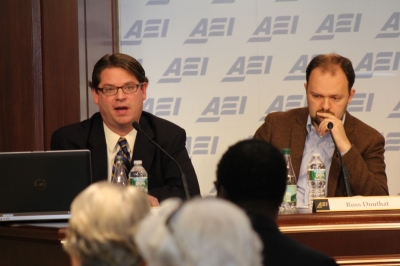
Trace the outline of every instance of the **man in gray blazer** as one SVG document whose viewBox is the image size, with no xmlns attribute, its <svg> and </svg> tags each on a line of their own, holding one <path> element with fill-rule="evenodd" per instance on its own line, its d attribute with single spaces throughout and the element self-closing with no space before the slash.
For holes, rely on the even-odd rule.
<svg viewBox="0 0 400 266">
<path fill-rule="evenodd" d="M 355 79 L 355 74 L 350 60 L 337 54 L 317 55 L 309 64 L 306 71 L 306 80 L 305 86 L 308 107 L 295 109 L 285 112 L 270 113 L 266 116 L 265 121 L 255 132 L 254 138 L 267 141 L 280 148 L 290 148 L 294 171 L 298 178 L 297 195 L 298 205 L 306 205 L 308 201 L 307 174 L 307 165 L 310 161 L 312 153 L 320 153 L 327 170 L 327 197 L 345 196 L 345 186 L 340 174 L 340 153 L 349 173 L 348 178 L 352 194 L 365 196 L 378 195 L 388 195 L 387 177 L 385 172 L 384 151 L 384 138 L 379 132 L 351 115 L 347 111 L 347 106 L 351 101 L 355 93 L 353 86 Z M 330 134 L 334 136 L 338 149 L 336 150 Z M 333 127 L 330 132 L 328 128 L 328 123 L 332 123 Z"/>
</svg>

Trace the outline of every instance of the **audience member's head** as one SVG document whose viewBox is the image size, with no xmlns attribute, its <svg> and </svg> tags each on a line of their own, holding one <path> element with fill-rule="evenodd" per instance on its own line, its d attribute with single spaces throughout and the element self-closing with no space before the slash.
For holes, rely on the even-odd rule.
<svg viewBox="0 0 400 266">
<path fill-rule="evenodd" d="M 150 212 L 150 206 L 146 194 L 132 186 L 126 187 L 120 187 L 104 181 L 95 183 L 90 186 L 79 194 L 74 200 L 71 205 L 71 216 L 67 230 L 65 249 L 71 258 L 73 265 L 141 265 L 142 259 L 138 252 L 133 240 L 133 236 L 135 228 L 140 220 Z"/>
<path fill-rule="evenodd" d="M 242 210 L 230 202 L 213 197 L 204 199 L 196 198 L 182 204 L 181 200 L 172 198 L 162 202 L 159 216 L 149 216 L 140 222 L 135 239 L 140 251 L 148 266 L 171 265 L 200 266 L 249 265 L 247 266 L 261 265 L 262 257 L 261 253 L 262 245 L 258 236 L 252 229 L 249 219 Z"/>
<path fill-rule="evenodd" d="M 262 140 L 251 139 L 241 141 L 230 147 L 222 157 L 218 165 L 216 187 L 218 196 L 229 200 L 246 209 L 254 211 L 261 211 L 275 220 L 278 213 L 280 204 L 281 204 L 286 186 L 286 164 L 283 156 L 279 150 L 274 146 Z"/>
</svg>

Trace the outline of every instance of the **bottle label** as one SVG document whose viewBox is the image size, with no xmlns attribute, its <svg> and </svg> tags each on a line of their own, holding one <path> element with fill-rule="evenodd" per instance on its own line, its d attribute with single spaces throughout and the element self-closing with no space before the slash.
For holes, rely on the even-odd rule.
<svg viewBox="0 0 400 266">
<path fill-rule="evenodd" d="M 286 186 L 286 190 L 285 192 L 283 201 L 286 202 L 296 202 L 296 192 L 297 186 L 295 185 L 288 185 Z"/>
<path fill-rule="evenodd" d="M 148 178 L 146 177 L 132 177 L 134 178 L 130 178 L 130 185 L 132 185 L 139 188 L 140 189 L 147 192 L 148 188 Z"/>
<path fill-rule="evenodd" d="M 308 172 L 308 179 L 312 181 L 317 180 L 326 180 L 326 170 L 324 169 L 309 169 Z"/>
</svg>

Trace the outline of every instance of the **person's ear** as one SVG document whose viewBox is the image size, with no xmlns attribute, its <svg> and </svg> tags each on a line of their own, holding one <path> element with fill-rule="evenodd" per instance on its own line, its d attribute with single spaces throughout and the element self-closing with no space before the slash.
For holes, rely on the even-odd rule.
<svg viewBox="0 0 400 266">
<path fill-rule="evenodd" d="M 348 103 L 346 104 L 350 104 L 350 103 L 353 98 L 355 94 L 355 90 L 353 87 L 350 91 L 349 98 L 348 99 Z"/>
</svg>

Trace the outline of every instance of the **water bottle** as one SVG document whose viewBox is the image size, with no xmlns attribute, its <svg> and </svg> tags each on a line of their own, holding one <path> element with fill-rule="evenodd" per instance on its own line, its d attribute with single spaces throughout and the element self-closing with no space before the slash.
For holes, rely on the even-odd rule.
<svg viewBox="0 0 400 266">
<path fill-rule="evenodd" d="M 128 185 L 128 181 L 124 167 L 123 159 L 122 156 L 116 156 L 115 161 L 115 173 L 111 181 L 113 183 L 119 186 L 126 186 Z"/>
<path fill-rule="evenodd" d="M 134 165 L 131 170 L 129 174 L 129 181 L 130 185 L 132 185 L 147 193 L 148 191 L 148 175 L 146 171 L 142 165 L 142 161 L 140 160 L 134 160 Z"/>
<path fill-rule="evenodd" d="M 312 209 L 313 201 L 314 198 L 323 197 L 327 196 L 326 195 L 326 171 L 324 163 L 321 161 L 319 153 L 313 153 L 311 162 L 308 165 L 308 182 L 307 182 L 309 189 L 309 195 L 308 204 L 310 209 Z"/>
<path fill-rule="evenodd" d="M 286 189 L 283 200 L 281 208 L 281 213 L 296 213 L 296 197 L 297 183 L 297 179 L 295 174 L 293 168 L 291 160 L 291 150 L 288 148 L 284 148 L 282 151 L 283 154 L 286 162 L 287 175 L 286 182 Z"/>
</svg>

